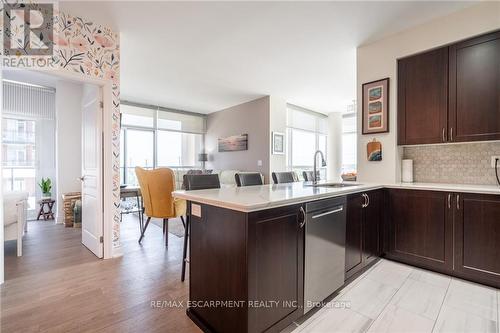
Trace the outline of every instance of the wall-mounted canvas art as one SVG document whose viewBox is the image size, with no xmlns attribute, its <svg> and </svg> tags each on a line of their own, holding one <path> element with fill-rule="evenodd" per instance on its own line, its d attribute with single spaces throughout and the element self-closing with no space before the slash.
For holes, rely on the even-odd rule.
<svg viewBox="0 0 500 333">
<path fill-rule="evenodd" d="M 272 132 L 272 154 L 276 154 L 281 155 L 285 154 L 285 136 L 283 133 L 277 132 Z"/>
<path fill-rule="evenodd" d="M 218 141 L 218 151 L 221 152 L 239 151 L 248 150 L 248 134 L 241 134 L 243 135 L 228 136 L 230 137 L 223 138 L 219 138 Z"/>
<path fill-rule="evenodd" d="M 380 142 L 375 139 L 367 144 L 367 157 L 368 161 L 382 161 L 382 146 L 381 142 Z"/>
<path fill-rule="evenodd" d="M 369 134 L 389 132 L 389 77 L 381 80 L 366 83 L 362 85 L 362 116 L 363 120 L 362 125 L 362 134 Z"/>
</svg>

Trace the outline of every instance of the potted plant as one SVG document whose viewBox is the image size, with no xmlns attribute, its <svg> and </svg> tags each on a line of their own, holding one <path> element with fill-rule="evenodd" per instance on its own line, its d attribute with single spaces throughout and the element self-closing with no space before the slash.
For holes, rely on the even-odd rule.
<svg viewBox="0 0 500 333">
<path fill-rule="evenodd" d="M 43 176 L 42 178 L 39 184 L 38 184 L 42 192 L 42 199 L 51 198 L 51 192 L 50 192 L 52 188 L 51 179 L 49 178 L 44 179 Z"/>
</svg>

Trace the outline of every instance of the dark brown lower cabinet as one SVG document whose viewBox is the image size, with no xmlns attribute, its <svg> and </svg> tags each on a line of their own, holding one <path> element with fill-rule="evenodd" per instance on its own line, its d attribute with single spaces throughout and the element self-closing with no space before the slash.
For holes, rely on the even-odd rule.
<svg viewBox="0 0 500 333">
<path fill-rule="evenodd" d="M 347 200 L 346 229 L 346 260 L 345 262 L 346 280 L 359 272 L 373 261 L 379 257 L 381 253 L 381 239 L 380 234 L 383 193 L 382 189 L 363 193 L 359 193 L 348 195 Z"/>
<path fill-rule="evenodd" d="M 389 194 L 389 225 L 390 233 L 387 257 L 423 267 L 446 272 L 451 272 L 453 263 L 452 224 L 453 213 L 451 205 L 451 194 L 444 192 L 439 192 L 420 190 L 398 190 L 390 189 Z"/>
<path fill-rule="evenodd" d="M 391 259 L 449 274 L 484 284 L 500 287 L 500 196 L 411 190 L 391 190 L 389 192 L 389 213 L 388 217 L 389 237 L 388 249 L 386 256 Z"/>
<path fill-rule="evenodd" d="M 459 276 L 495 286 L 500 288 L 500 195 L 455 194 L 456 206 L 455 221 L 455 261 L 454 270 Z"/>
<path fill-rule="evenodd" d="M 250 213 L 243 213 L 228 209 L 201 204 L 201 217 L 191 216 L 189 298 L 191 304 L 187 313 L 198 326 L 207 331 L 218 332 L 279 332 L 303 314 L 303 290 L 304 232 L 300 222 L 303 216 L 300 205 L 295 205 Z"/>
<path fill-rule="evenodd" d="M 347 196 L 346 228 L 346 252 L 345 263 L 346 279 L 350 277 L 360 270 L 362 269 L 363 258 L 362 243 L 363 210 L 366 201 L 360 192 Z"/>
<path fill-rule="evenodd" d="M 381 238 L 381 232 L 383 212 L 382 208 L 384 203 L 384 191 L 382 190 L 373 191 L 367 192 L 368 198 L 368 206 L 364 209 L 363 232 L 363 259 L 366 266 L 373 261 L 380 257 L 382 249 Z"/>
<path fill-rule="evenodd" d="M 304 228 L 300 226 L 300 219 L 306 216 L 299 216 L 300 206 L 293 206 L 252 213 L 248 215 L 248 297 L 250 301 L 271 302 L 272 308 L 258 305 L 249 308 L 248 319 L 248 332 L 279 331 L 287 326 L 303 314 L 304 235 Z"/>
</svg>

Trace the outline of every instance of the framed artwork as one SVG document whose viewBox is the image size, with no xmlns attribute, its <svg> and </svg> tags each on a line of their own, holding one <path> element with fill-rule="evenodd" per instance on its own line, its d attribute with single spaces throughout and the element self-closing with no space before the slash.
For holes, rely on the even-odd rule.
<svg viewBox="0 0 500 333">
<path fill-rule="evenodd" d="M 285 141 L 285 136 L 283 133 L 277 132 L 272 132 L 272 154 L 284 155 L 285 153 Z"/>
<path fill-rule="evenodd" d="M 224 152 L 239 151 L 248 150 L 248 134 L 240 134 L 242 135 L 228 136 L 230 137 L 220 138 L 218 140 L 218 151 L 220 152 Z"/>
<path fill-rule="evenodd" d="M 367 134 L 384 133 L 389 132 L 389 78 L 385 78 L 380 80 L 362 84 L 362 134 Z"/>
</svg>

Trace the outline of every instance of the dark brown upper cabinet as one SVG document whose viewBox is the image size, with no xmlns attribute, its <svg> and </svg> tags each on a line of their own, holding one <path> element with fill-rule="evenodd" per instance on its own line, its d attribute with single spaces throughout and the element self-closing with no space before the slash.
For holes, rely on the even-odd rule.
<svg viewBox="0 0 500 333">
<path fill-rule="evenodd" d="M 500 33 L 499 31 L 398 60 L 398 145 L 428 144 L 448 142 L 460 142 L 494 140 L 500 140 Z"/>
<path fill-rule="evenodd" d="M 449 59 L 449 117 L 450 141 L 455 142 L 495 140 L 500 139 L 500 32 L 495 32 L 450 46 Z"/>
<path fill-rule="evenodd" d="M 448 48 L 445 47 L 399 60 L 398 65 L 398 144 L 403 145 L 441 143 L 447 141 L 448 81 Z"/>
</svg>

